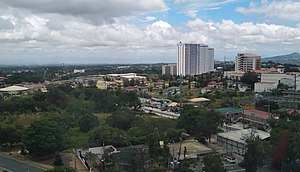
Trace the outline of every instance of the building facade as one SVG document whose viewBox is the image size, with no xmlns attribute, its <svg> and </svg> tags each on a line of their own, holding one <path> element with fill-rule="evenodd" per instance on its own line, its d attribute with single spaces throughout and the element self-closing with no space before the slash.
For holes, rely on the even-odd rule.
<svg viewBox="0 0 300 172">
<path fill-rule="evenodd" d="M 246 72 L 250 71 L 261 70 L 261 57 L 255 54 L 245 53 L 241 53 L 243 54 L 239 54 L 236 56 L 235 67 L 235 71 L 238 72 Z"/>
<path fill-rule="evenodd" d="M 177 65 L 175 64 L 166 64 L 168 65 L 163 65 L 162 68 L 162 75 L 173 76 L 177 75 Z"/>
<path fill-rule="evenodd" d="M 214 70 L 214 50 L 213 48 L 209 48 L 208 45 L 200 44 L 188 44 L 182 43 L 180 42 L 177 46 L 177 75 L 187 76 L 188 75 L 195 75 L 210 72 Z"/>
</svg>

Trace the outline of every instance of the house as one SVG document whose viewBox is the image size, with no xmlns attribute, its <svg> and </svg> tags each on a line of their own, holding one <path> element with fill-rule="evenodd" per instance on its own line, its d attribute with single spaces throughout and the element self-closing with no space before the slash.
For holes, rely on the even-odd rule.
<svg viewBox="0 0 300 172">
<path fill-rule="evenodd" d="M 199 91 L 203 94 L 208 93 L 211 93 L 212 92 L 211 87 L 204 87 Z"/>
<path fill-rule="evenodd" d="M 197 83 L 196 81 L 192 81 L 191 83 L 190 81 L 190 89 L 196 89 Z"/>
<path fill-rule="evenodd" d="M 155 88 L 160 88 L 161 89 L 165 87 L 165 81 L 163 80 L 158 80 L 158 81 L 154 83 Z"/>
<path fill-rule="evenodd" d="M 244 110 L 244 112 L 242 116 L 243 120 L 253 124 L 258 124 L 263 126 L 267 126 L 268 125 L 267 120 L 268 119 L 272 117 L 272 114 L 268 112 L 258 110 L 254 109 L 252 110 Z"/>
<path fill-rule="evenodd" d="M 251 87 L 249 84 L 246 84 L 242 82 L 236 82 L 231 80 L 227 80 L 226 82 L 227 84 L 227 88 L 236 89 L 237 89 L 241 92 L 244 92 L 252 88 Z"/>
<path fill-rule="evenodd" d="M 221 82 L 211 81 L 213 82 L 209 82 L 207 86 L 211 88 L 223 88 L 224 84 L 225 83 Z"/>
</svg>

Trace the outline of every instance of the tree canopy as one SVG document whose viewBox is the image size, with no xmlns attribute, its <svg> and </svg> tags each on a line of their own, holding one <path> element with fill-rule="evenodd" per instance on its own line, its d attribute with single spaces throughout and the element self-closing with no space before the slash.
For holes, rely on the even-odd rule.
<svg viewBox="0 0 300 172">
<path fill-rule="evenodd" d="M 31 154 L 36 155 L 40 155 L 52 153 L 56 152 L 63 147 L 63 133 L 61 129 L 57 123 L 53 121 L 38 121 L 36 122 L 35 122 L 29 127 L 25 130 L 22 139 L 22 141 L 29 152 Z"/>
</svg>

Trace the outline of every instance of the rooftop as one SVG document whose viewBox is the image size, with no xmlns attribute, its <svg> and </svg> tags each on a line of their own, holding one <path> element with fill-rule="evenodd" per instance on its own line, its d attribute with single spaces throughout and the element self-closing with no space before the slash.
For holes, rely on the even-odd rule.
<svg viewBox="0 0 300 172">
<path fill-rule="evenodd" d="M 196 158 L 197 156 L 197 154 L 204 154 L 208 153 L 212 151 L 210 148 L 203 144 L 198 142 L 199 141 L 193 140 L 183 140 L 182 142 L 172 143 L 169 145 L 167 146 L 170 148 L 170 152 L 173 152 L 173 148 L 175 153 L 176 152 L 178 153 L 181 145 L 181 154 L 180 159 L 183 159 L 184 154 L 183 156 L 184 147 L 186 147 L 187 152 L 186 157 L 188 159 L 192 158 Z M 178 156 L 178 154 L 175 155 Z"/>
<path fill-rule="evenodd" d="M 227 139 L 242 143 L 246 143 L 246 139 L 250 137 L 252 132 L 262 140 L 266 139 L 270 137 L 270 133 L 260 130 L 244 129 L 243 130 L 239 130 L 233 131 L 222 133 L 217 134 L 217 135 Z"/>
<path fill-rule="evenodd" d="M 211 100 L 203 97 L 199 97 L 201 98 L 195 98 L 187 100 L 190 102 L 206 102 Z"/>
<path fill-rule="evenodd" d="M 263 118 L 267 118 L 271 117 L 272 114 L 268 112 L 262 111 L 255 109 L 251 110 L 245 110 L 244 113 L 251 113 L 252 114 L 253 113 L 258 116 L 265 117 Z"/>
<path fill-rule="evenodd" d="M 10 86 L 8 87 L 2 88 L 1 87 L 0 92 L 10 92 L 25 91 L 29 89 L 30 88 L 18 86 Z"/>
</svg>

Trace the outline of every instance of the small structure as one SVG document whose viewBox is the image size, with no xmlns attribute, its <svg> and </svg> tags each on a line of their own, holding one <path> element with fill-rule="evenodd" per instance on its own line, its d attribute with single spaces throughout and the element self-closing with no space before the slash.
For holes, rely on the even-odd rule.
<svg viewBox="0 0 300 172">
<path fill-rule="evenodd" d="M 190 89 L 196 89 L 197 83 L 196 81 L 192 81 L 191 83 L 190 81 Z"/>
<path fill-rule="evenodd" d="M 246 151 L 247 147 L 246 148 L 247 145 L 246 140 L 252 135 L 257 136 L 262 140 L 264 140 L 270 138 L 270 133 L 260 130 L 246 129 L 242 129 L 244 130 L 239 130 L 222 133 L 218 133 L 217 136 L 217 144 L 222 147 L 235 153 L 237 153 L 241 155 L 244 155 Z"/>
<path fill-rule="evenodd" d="M 230 122 L 235 123 L 242 115 L 243 110 L 241 109 L 234 108 L 230 107 L 224 107 L 226 108 L 222 108 L 216 109 L 216 111 L 221 113 L 225 115 L 225 116 L 229 123 Z"/>
<path fill-rule="evenodd" d="M 188 103 L 184 103 L 185 105 L 189 105 L 200 106 L 206 105 L 210 103 L 210 99 L 205 98 L 203 97 L 199 97 L 201 98 L 196 98 L 190 99 L 189 98 Z"/>
</svg>

